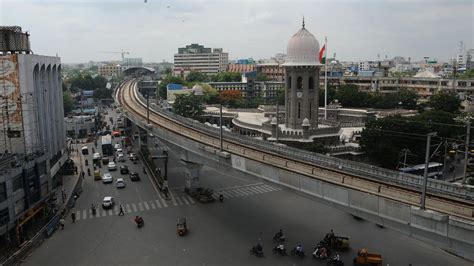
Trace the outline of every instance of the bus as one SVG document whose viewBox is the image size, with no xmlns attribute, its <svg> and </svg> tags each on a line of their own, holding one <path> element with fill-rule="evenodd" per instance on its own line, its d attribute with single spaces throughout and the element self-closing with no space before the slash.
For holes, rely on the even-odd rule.
<svg viewBox="0 0 474 266">
<path fill-rule="evenodd" d="M 111 135 L 104 135 L 106 136 L 102 136 L 101 141 L 102 150 L 102 154 L 105 156 L 108 156 L 113 155 L 113 151 L 112 140 Z"/>
<path fill-rule="evenodd" d="M 429 162 L 428 167 L 428 177 L 430 178 L 434 178 L 436 179 L 442 176 L 443 172 L 443 165 L 442 163 L 434 162 Z M 408 167 L 400 168 L 399 171 L 411 174 L 422 176 L 424 175 L 425 165 L 426 164 L 420 164 L 410 167 Z"/>
</svg>

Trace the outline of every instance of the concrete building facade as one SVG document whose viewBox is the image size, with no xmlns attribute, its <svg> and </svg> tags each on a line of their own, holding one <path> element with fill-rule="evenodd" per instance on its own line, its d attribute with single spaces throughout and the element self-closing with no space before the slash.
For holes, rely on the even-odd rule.
<svg viewBox="0 0 474 266">
<path fill-rule="evenodd" d="M 175 75 L 182 76 L 184 77 L 192 71 L 196 71 L 210 75 L 216 74 L 220 72 L 226 71 L 228 64 L 228 53 L 223 52 L 223 48 L 207 48 L 202 45 L 196 44 L 192 44 L 185 47 L 178 49 L 178 53 L 174 55 L 174 64 L 173 71 Z"/>
<path fill-rule="evenodd" d="M 122 75 L 122 66 L 114 64 L 109 64 L 107 65 L 103 65 L 98 67 L 99 76 L 100 75 L 108 78 L 119 77 Z"/>
</svg>

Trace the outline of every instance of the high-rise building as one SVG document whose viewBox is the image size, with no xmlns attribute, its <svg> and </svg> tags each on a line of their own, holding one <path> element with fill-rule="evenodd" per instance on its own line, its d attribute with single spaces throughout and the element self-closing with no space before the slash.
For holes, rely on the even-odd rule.
<svg viewBox="0 0 474 266">
<path fill-rule="evenodd" d="M 220 72 L 226 71 L 228 63 L 228 53 L 223 52 L 223 48 L 207 48 L 202 45 L 196 44 L 192 44 L 185 47 L 178 49 L 178 53 L 174 55 L 174 66 L 173 71 L 175 75 L 186 76 L 189 72 L 194 71 L 201 72 L 210 75 L 216 74 Z"/>
<path fill-rule="evenodd" d="M 141 66 L 143 65 L 142 58 L 123 58 L 122 65 L 125 66 Z"/>
<path fill-rule="evenodd" d="M 20 240 L 23 225 L 29 221 L 32 216 L 43 213 L 39 211 L 46 206 L 46 198 L 53 192 L 53 188 L 58 184 L 56 177 L 60 166 L 64 164 L 67 158 L 66 141 L 64 119 L 62 82 L 61 75 L 61 63 L 59 57 L 42 56 L 30 53 L 27 34 L 21 32 L 21 28 L 15 27 L 18 31 L 14 34 L 25 34 L 28 45 L 18 44 L 11 44 L 7 46 L 0 45 L 0 104 L 1 108 L 0 119 L 0 236 L 13 229 Z M 0 44 L 5 43 L 11 38 L 4 37 L 12 33 L 12 27 L 0 27 Z"/>
<path fill-rule="evenodd" d="M 98 67 L 99 76 L 100 75 L 108 78 L 119 77 L 123 74 L 122 73 L 123 67 L 119 65 L 115 64 L 109 64 L 105 65 L 102 65 Z"/>
</svg>

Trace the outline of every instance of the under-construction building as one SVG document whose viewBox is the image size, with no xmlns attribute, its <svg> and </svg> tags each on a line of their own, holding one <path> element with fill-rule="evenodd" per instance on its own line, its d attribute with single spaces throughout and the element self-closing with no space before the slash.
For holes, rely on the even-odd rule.
<svg viewBox="0 0 474 266">
<path fill-rule="evenodd" d="M 0 27 L 0 236 L 11 236 L 5 232 L 12 232 L 14 242 L 22 242 L 29 222 L 47 206 L 47 201 L 58 181 L 54 179 L 61 165 L 65 163 L 67 156 L 63 104 L 63 99 L 60 58 L 33 54 L 30 48 L 29 37 L 28 33 L 22 32 L 21 27 Z"/>
</svg>

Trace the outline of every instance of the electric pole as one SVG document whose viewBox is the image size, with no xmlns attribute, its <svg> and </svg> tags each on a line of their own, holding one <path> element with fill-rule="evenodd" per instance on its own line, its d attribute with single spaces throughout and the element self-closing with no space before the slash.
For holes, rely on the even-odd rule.
<svg viewBox="0 0 474 266">
<path fill-rule="evenodd" d="M 466 181 L 467 171 L 468 162 L 469 158 L 469 154 L 470 150 L 469 151 L 470 141 L 470 127 L 471 123 L 469 118 L 466 123 L 467 129 L 466 135 L 465 150 L 464 162 L 463 175 L 463 183 L 467 182 Z"/>
<path fill-rule="evenodd" d="M 423 180 L 422 193 L 420 208 L 424 210 L 425 208 L 425 203 L 427 186 L 428 176 L 428 172 L 430 153 L 430 149 L 431 137 L 433 137 L 437 135 L 437 132 L 432 132 L 427 135 L 427 141 L 426 148 L 425 161 L 424 176 Z"/>
</svg>

